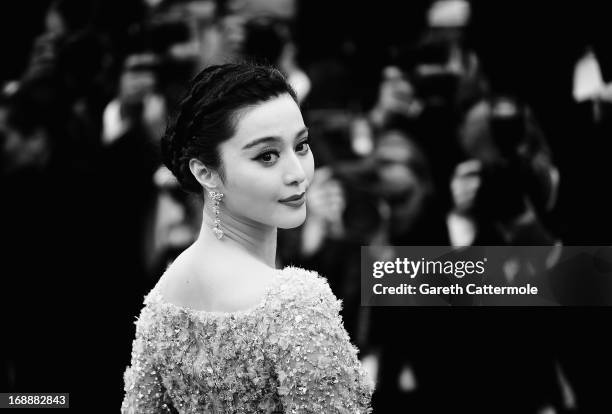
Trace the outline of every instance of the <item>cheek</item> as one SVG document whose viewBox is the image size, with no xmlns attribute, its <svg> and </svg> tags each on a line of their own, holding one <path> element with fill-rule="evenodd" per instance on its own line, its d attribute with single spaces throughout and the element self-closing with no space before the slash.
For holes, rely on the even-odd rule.
<svg viewBox="0 0 612 414">
<path fill-rule="evenodd" d="M 259 167 L 251 163 L 241 163 L 239 167 L 226 172 L 226 190 L 229 198 L 233 200 L 236 208 L 244 208 L 245 205 L 253 209 L 257 204 L 266 203 L 276 200 L 279 188 L 279 181 L 276 173 L 271 169 Z"/>
</svg>

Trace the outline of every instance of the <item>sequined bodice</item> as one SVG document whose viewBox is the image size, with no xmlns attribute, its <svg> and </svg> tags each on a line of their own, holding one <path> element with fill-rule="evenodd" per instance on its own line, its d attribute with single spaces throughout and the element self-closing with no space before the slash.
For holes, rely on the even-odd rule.
<svg viewBox="0 0 612 414">
<path fill-rule="evenodd" d="M 357 357 L 357 349 L 351 344 L 339 314 L 341 304 L 332 293 L 325 279 L 315 273 L 292 267 L 280 270 L 259 305 L 248 310 L 230 313 L 223 313 L 191 310 L 166 303 L 155 287 L 145 298 L 145 305 L 136 324 L 136 338 L 133 343 L 131 366 L 125 372 L 125 396 L 122 406 L 122 413 L 157 413 L 168 412 L 193 413 L 368 413 L 373 386 L 369 383 Z"/>
</svg>

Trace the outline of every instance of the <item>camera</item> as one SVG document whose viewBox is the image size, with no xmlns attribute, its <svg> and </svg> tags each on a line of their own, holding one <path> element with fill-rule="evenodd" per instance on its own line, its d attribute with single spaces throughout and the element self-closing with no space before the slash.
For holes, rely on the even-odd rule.
<svg viewBox="0 0 612 414">
<path fill-rule="evenodd" d="M 417 95 L 426 107 L 443 107 L 454 104 L 462 75 L 461 71 L 463 55 L 463 51 L 459 38 L 444 32 L 433 31 L 428 33 L 413 46 L 400 51 L 397 61 L 397 65 L 404 73 L 408 74 L 415 88 Z"/>
<path fill-rule="evenodd" d="M 479 216 L 502 220 L 507 220 L 517 217 L 526 210 L 525 198 L 530 196 L 528 183 L 531 175 L 529 157 L 522 150 L 527 144 L 527 121 L 525 109 L 518 101 L 506 96 L 500 96 L 489 100 L 490 109 L 488 123 L 489 134 L 493 152 L 495 156 L 483 163 L 484 167 L 481 173 L 481 185 L 476 198 L 475 210 Z"/>
</svg>

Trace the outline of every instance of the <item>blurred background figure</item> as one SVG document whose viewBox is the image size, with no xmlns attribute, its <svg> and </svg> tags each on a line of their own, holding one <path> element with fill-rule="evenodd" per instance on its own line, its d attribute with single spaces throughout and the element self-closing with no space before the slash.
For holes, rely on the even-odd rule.
<svg viewBox="0 0 612 414">
<path fill-rule="evenodd" d="M 565 258 L 564 245 L 609 245 L 612 238 L 611 204 L 604 185 L 610 173 L 612 58 L 607 14 L 597 4 L 538 4 L 512 1 L 422 0 L 407 2 L 315 2 L 300 0 L 47 0 L 0 6 L 2 54 L 0 112 L 0 217 L 3 237 L 2 316 L 13 332 L 2 346 L 2 390 L 15 391 L 70 391 L 75 408 L 106 395 L 100 404 L 114 411 L 123 395 L 121 373 L 126 363 L 134 327 L 124 316 L 137 313 L 143 297 L 178 253 L 195 238 L 201 205 L 179 189 L 169 172 L 161 167 L 158 144 L 190 78 L 209 65 L 242 59 L 277 65 L 297 92 L 318 167 L 308 194 L 308 216 L 302 228 L 279 232 L 277 265 L 295 264 L 327 274 L 332 291 L 342 300 L 345 327 L 378 385 L 373 412 L 424 412 L 599 413 L 611 411 L 607 392 L 612 364 L 605 328 L 610 316 L 608 308 L 548 310 L 492 309 L 369 308 L 360 306 L 360 247 L 371 245 L 382 259 L 393 256 L 393 245 L 549 245 L 553 259 L 546 266 L 518 257 L 499 264 L 499 274 L 509 285 L 529 276 L 529 267 L 537 267 L 561 304 L 611 304 L 606 254 L 587 263 L 590 271 L 579 275 Z M 94 304 L 112 297 L 115 307 L 109 311 Z M 91 354 L 104 361 L 91 368 Z"/>
<path fill-rule="evenodd" d="M 147 220 L 147 228 L 144 234 L 144 251 L 147 274 L 153 284 L 156 279 L 178 255 L 196 239 L 199 229 L 197 224 L 201 218 L 201 200 L 195 197 L 191 198 L 179 189 L 177 180 L 166 167 L 162 166 L 154 173 L 153 180 L 157 190 L 157 196 Z"/>
<path fill-rule="evenodd" d="M 5 370 L 3 386 L 16 390 L 20 388 L 35 389 L 44 384 L 54 384 L 60 388 L 72 388 L 75 375 L 79 374 L 76 360 L 81 356 L 79 342 L 90 340 L 89 336 L 79 336 L 74 329 L 62 329 L 62 340 L 51 340 L 58 337 L 58 326 L 80 326 L 73 310 L 85 305 L 85 296 L 79 292 L 89 292 L 91 280 L 79 277 L 84 272 L 95 279 L 99 276 L 93 271 L 88 271 L 94 257 L 95 242 L 88 242 L 97 229 L 96 222 L 88 216 L 95 213 L 95 182 L 92 171 L 72 161 L 76 144 L 70 129 L 70 112 L 63 99 L 61 88 L 48 79 L 31 79 L 11 84 L 0 99 L 0 154 L 2 162 L 0 185 L 3 200 L 0 206 L 3 245 L 2 310 L 3 321 L 14 324 L 15 328 L 3 354 Z M 46 351 L 39 352 L 43 343 Z M 41 326 L 33 330 L 32 324 Z"/>
<path fill-rule="evenodd" d="M 539 128 L 535 123 L 528 109 L 509 97 L 500 96 L 478 102 L 468 109 L 459 129 L 460 145 L 467 159 L 457 165 L 451 181 L 451 189 L 454 205 L 447 219 L 452 243 L 458 246 L 486 244 L 490 245 L 510 243 L 519 243 L 535 245 L 553 243 L 553 236 L 546 233 L 546 229 L 537 225 L 555 207 L 559 181 L 559 171 L 552 163 L 550 151 Z M 531 226 L 531 232 L 527 231 L 526 226 Z"/>
</svg>

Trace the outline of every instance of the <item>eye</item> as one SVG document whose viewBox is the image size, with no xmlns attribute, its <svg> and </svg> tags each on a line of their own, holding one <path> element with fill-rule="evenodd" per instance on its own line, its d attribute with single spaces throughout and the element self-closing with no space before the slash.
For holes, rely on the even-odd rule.
<svg viewBox="0 0 612 414">
<path fill-rule="evenodd" d="M 272 164 L 278 159 L 279 155 L 277 151 L 267 151 L 255 157 L 255 160 L 259 160 L 265 164 Z"/>
<path fill-rule="evenodd" d="M 304 154 L 308 152 L 310 147 L 310 143 L 308 139 L 306 139 L 298 144 L 296 147 L 297 152 L 300 153 Z"/>
</svg>

